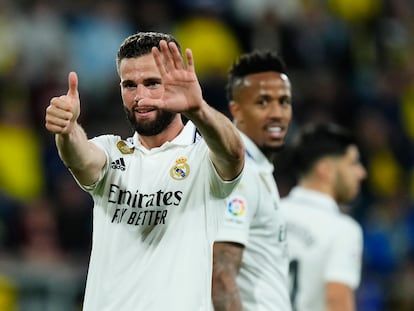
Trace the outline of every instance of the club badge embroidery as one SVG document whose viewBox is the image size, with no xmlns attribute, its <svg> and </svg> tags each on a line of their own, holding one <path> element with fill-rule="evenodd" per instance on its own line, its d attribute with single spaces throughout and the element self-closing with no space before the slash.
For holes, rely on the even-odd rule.
<svg viewBox="0 0 414 311">
<path fill-rule="evenodd" d="M 170 175 L 173 179 L 178 180 L 182 180 L 189 176 L 190 170 L 190 168 L 187 162 L 187 158 L 183 157 L 181 157 L 177 159 L 175 164 L 170 170 Z"/>
<path fill-rule="evenodd" d="M 132 154 L 134 151 L 134 147 L 130 147 L 126 142 L 121 140 L 117 143 L 117 147 L 123 155 L 124 154 Z"/>
</svg>

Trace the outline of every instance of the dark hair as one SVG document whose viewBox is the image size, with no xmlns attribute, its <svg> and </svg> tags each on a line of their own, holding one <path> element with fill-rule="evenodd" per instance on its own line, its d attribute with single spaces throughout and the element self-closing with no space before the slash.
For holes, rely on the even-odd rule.
<svg viewBox="0 0 414 311">
<path fill-rule="evenodd" d="M 291 159 L 293 167 L 300 176 L 309 172 L 316 161 L 326 156 L 340 156 L 345 154 L 349 146 L 356 145 L 356 141 L 350 131 L 340 125 L 332 123 L 309 123 L 301 128 L 297 134 L 293 139 L 291 147 Z"/>
<path fill-rule="evenodd" d="M 286 68 L 284 63 L 277 53 L 265 50 L 266 51 L 262 51 L 256 50 L 255 51 L 248 53 L 242 55 L 232 66 L 229 72 L 228 77 L 228 81 L 226 86 L 226 90 L 227 98 L 229 101 L 233 100 L 233 92 L 236 86 L 239 85 L 242 79 L 251 74 L 263 72 L 273 71 L 286 74 Z"/>
<path fill-rule="evenodd" d="M 119 65 L 122 59 L 127 58 L 133 58 L 142 56 L 151 53 L 152 47 L 159 47 L 160 40 L 164 40 L 168 42 L 174 42 L 177 46 L 181 52 L 181 47 L 179 43 L 172 35 L 163 33 L 155 32 L 139 32 L 126 38 L 121 45 L 117 53 L 116 63 L 119 70 Z"/>
</svg>

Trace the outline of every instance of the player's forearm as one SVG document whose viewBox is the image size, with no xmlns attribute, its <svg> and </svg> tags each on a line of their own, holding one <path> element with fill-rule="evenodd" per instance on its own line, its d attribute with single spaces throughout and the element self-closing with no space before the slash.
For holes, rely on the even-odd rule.
<svg viewBox="0 0 414 311">
<path fill-rule="evenodd" d="M 87 137 L 84 131 L 79 124 L 75 124 L 72 131 L 67 134 L 56 134 L 55 137 L 56 145 L 60 156 L 65 165 L 71 168 L 77 169 L 81 169 L 87 166 L 91 158 L 91 149 L 89 145 Z"/>
<path fill-rule="evenodd" d="M 212 298 L 215 309 L 215 311 L 241 311 L 242 307 L 240 291 L 236 279 L 240 269 L 242 255 L 244 249 L 240 244 L 227 242 L 215 242 L 214 246 L 213 257 L 212 289 Z"/>
<path fill-rule="evenodd" d="M 328 303 L 326 310 L 329 311 L 355 311 L 355 306 L 352 304 L 348 302 L 338 301 L 334 301 L 336 302 L 332 302 Z"/>
<path fill-rule="evenodd" d="M 227 281 L 223 279 L 215 279 L 213 282 L 212 298 L 215 311 L 242 311 L 242 306 L 240 297 L 240 293 L 237 285 L 234 279 L 232 280 L 227 277 Z"/>
<path fill-rule="evenodd" d="M 212 155 L 212 160 L 215 165 L 218 172 L 224 180 L 229 180 L 233 179 L 239 175 L 244 165 L 244 155 L 245 151 L 243 143 L 237 130 L 232 123 L 227 117 L 204 102 L 201 108 L 195 113 L 185 115 L 190 118 L 200 131 L 211 151 Z"/>
<path fill-rule="evenodd" d="M 91 184 L 97 180 L 101 170 L 105 163 L 106 159 L 104 152 L 99 149 L 92 143 L 88 141 L 86 134 L 80 125 L 76 123 L 72 131 L 68 134 L 56 134 L 55 137 L 56 144 L 60 157 L 65 164 L 83 184 Z"/>
<path fill-rule="evenodd" d="M 326 311 L 355 311 L 356 309 L 355 304 L 355 300 L 353 290 L 349 287 L 345 285 L 340 283 L 333 282 L 327 284 L 326 291 Z"/>
</svg>

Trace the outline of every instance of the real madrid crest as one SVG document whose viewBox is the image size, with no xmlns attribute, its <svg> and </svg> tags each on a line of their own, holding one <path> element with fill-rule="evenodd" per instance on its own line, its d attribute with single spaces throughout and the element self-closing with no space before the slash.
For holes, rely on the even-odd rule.
<svg viewBox="0 0 414 311">
<path fill-rule="evenodd" d="M 170 170 L 170 175 L 173 179 L 177 180 L 181 180 L 187 178 L 190 172 L 190 168 L 188 164 L 185 162 L 187 162 L 187 158 L 183 157 L 181 157 L 177 159 L 175 164 Z"/>
<path fill-rule="evenodd" d="M 132 154 L 134 151 L 134 147 L 130 147 L 125 141 L 122 140 L 117 143 L 117 147 L 123 155 L 124 154 Z"/>
</svg>

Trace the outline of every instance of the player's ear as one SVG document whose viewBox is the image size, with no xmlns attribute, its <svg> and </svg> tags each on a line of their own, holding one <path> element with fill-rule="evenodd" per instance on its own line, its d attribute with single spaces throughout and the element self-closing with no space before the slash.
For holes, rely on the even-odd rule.
<svg viewBox="0 0 414 311">
<path fill-rule="evenodd" d="M 231 100 L 229 104 L 229 110 L 234 120 L 235 120 L 239 123 L 243 122 L 242 117 L 243 119 L 243 117 L 240 111 L 240 103 L 236 102 L 238 101 Z"/>
<path fill-rule="evenodd" d="M 331 158 L 327 157 L 324 157 L 320 159 L 315 163 L 315 171 L 318 176 L 324 180 L 330 180 L 335 173 L 335 167 L 334 162 Z"/>
</svg>

